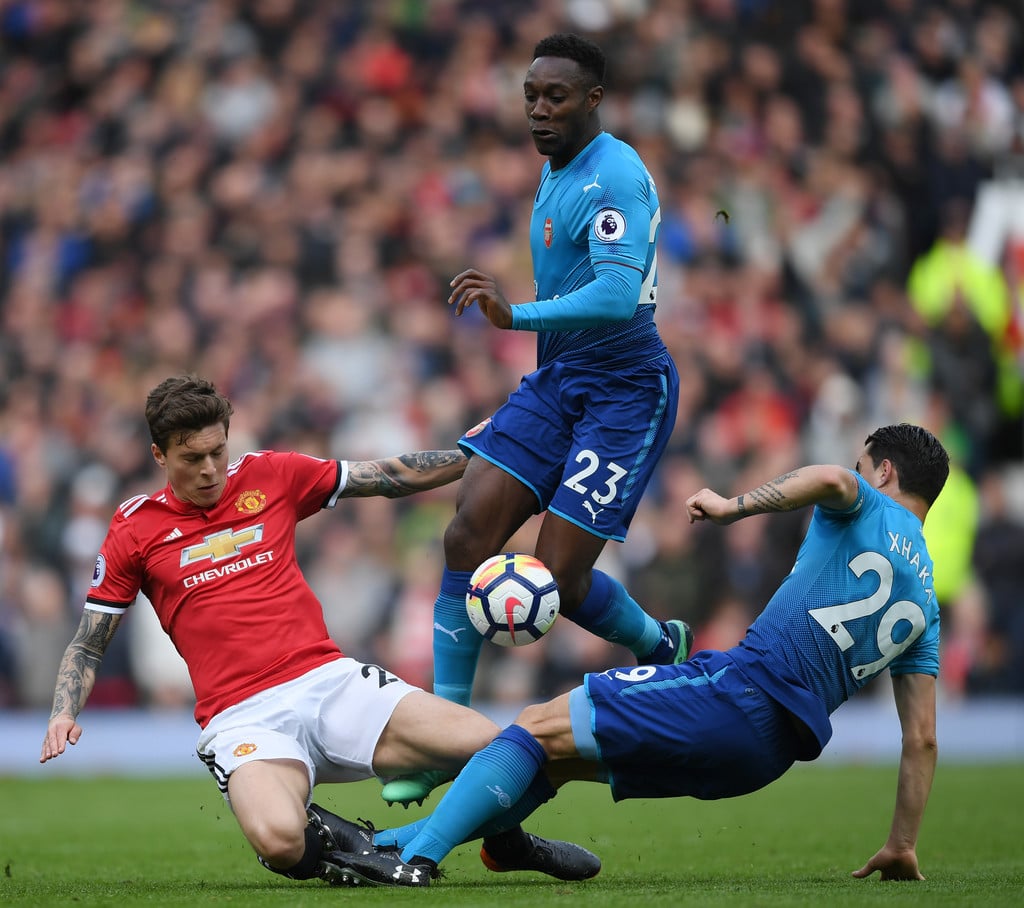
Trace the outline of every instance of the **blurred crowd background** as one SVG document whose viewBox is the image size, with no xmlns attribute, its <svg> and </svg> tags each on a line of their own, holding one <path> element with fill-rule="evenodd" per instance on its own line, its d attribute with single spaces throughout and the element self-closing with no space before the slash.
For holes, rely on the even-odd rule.
<svg viewBox="0 0 1024 908">
<path fill-rule="evenodd" d="M 658 321 L 683 377 L 676 433 L 624 545 L 610 545 L 599 566 L 619 577 L 653 614 L 690 620 L 702 646 L 730 646 L 791 567 L 807 514 L 776 515 L 723 528 L 687 524 L 684 498 L 704 485 L 734 494 L 805 461 L 852 463 L 867 432 L 904 419 L 932 428 L 953 452 L 954 472 L 926 527 L 943 614 L 943 697 L 1024 693 L 1024 427 L 1024 13 L 1018 0 L 347 0 L 0 0 L 0 707 L 49 708 L 58 661 L 77 624 L 99 545 L 119 501 L 161 487 L 142 414 L 146 392 L 167 375 L 197 371 L 233 398 L 232 453 L 273 446 L 352 460 L 445 446 L 490 413 L 534 364 L 535 336 L 492 329 L 474 309 L 456 321 L 446 304 L 448 280 L 470 265 L 498 275 L 511 301 L 533 298 L 527 227 L 541 163 L 526 129 L 520 86 L 536 40 L 554 31 L 577 31 L 600 42 L 610 58 L 603 126 L 639 149 L 658 184 L 662 208 Z M 432 605 L 442 565 L 440 538 L 455 501 L 452 487 L 402 501 L 352 500 L 299 526 L 300 558 L 342 649 L 430 687 Z M 633 662 L 629 655 L 561 620 L 544 642 L 512 652 L 485 645 L 478 698 L 512 702 L 566 690 L 584 671 Z M 142 600 L 108 651 L 91 706 L 183 707 L 192 701 L 187 677 Z M 535 520 L 508 547 L 531 550 Z"/>
</svg>

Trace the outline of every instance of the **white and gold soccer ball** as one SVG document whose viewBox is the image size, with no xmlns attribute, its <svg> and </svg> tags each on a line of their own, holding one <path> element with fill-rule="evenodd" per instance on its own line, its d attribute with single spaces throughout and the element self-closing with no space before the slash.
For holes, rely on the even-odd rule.
<svg viewBox="0 0 1024 908">
<path fill-rule="evenodd" d="M 519 646 L 534 642 L 545 634 L 555 622 L 559 611 L 559 593 L 554 577 L 545 565 L 533 555 L 522 553 L 502 553 L 486 560 L 473 572 L 467 593 L 466 602 L 468 616 L 475 629 L 486 639 L 502 646 Z"/>
</svg>

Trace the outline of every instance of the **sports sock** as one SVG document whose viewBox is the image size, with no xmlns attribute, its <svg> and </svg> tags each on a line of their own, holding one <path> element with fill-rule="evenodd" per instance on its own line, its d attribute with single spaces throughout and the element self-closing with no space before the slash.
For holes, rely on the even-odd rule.
<svg viewBox="0 0 1024 908">
<path fill-rule="evenodd" d="M 467 835 L 459 844 L 505 832 L 516 827 L 540 806 L 556 795 L 556 791 L 543 771 L 539 769 L 521 797 L 509 808 L 496 817 L 488 820 Z M 402 826 L 376 832 L 373 841 L 375 846 L 402 849 L 419 834 L 430 820 L 430 815 Z"/>
<path fill-rule="evenodd" d="M 507 813 L 527 791 L 546 759 L 546 754 L 538 741 L 520 726 L 512 725 L 505 729 L 485 748 L 477 753 L 467 764 L 445 794 L 423 828 L 402 848 L 402 859 L 408 862 L 417 857 L 430 859 L 439 864 L 453 847 L 467 840 L 481 827 L 499 818 L 505 819 Z"/>
<path fill-rule="evenodd" d="M 556 792 L 543 770 L 538 770 L 523 794 L 509 809 L 478 827 L 464 841 L 470 841 L 495 835 L 505 832 L 516 827 L 542 805 L 555 796 Z"/>
<path fill-rule="evenodd" d="M 658 621 L 646 613 L 629 594 L 621 583 L 600 570 L 593 569 L 590 590 L 578 609 L 572 613 L 564 612 L 566 617 L 597 636 L 629 648 L 638 658 L 651 652 L 662 639 L 662 628 Z"/>
<path fill-rule="evenodd" d="M 434 628 L 433 641 L 434 693 L 447 700 L 469 706 L 477 663 L 483 639 L 470 624 L 466 610 L 466 598 L 471 572 L 449 570 L 445 566 L 433 614 Z"/>
</svg>

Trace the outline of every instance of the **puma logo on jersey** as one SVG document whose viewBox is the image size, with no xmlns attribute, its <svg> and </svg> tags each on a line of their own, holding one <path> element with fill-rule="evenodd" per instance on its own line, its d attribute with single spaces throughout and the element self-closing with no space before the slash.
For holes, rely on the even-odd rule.
<svg viewBox="0 0 1024 908">
<path fill-rule="evenodd" d="M 592 518 L 592 522 L 596 523 L 597 515 L 602 512 L 604 508 L 595 509 L 589 500 L 584 500 L 583 503 L 584 508 L 589 512 Z"/>
<path fill-rule="evenodd" d="M 582 189 L 585 195 L 590 189 L 597 188 L 604 188 L 599 185 L 598 181 L 599 177 L 599 173 L 596 174 L 593 182 L 589 184 L 583 186 Z"/>
</svg>

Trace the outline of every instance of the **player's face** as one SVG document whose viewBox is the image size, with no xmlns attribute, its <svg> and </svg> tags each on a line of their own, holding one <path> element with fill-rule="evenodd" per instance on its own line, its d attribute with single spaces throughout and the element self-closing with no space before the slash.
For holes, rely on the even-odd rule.
<svg viewBox="0 0 1024 908">
<path fill-rule="evenodd" d="M 550 157 L 552 168 L 557 169 L 568 163 L 599 132 L 599 124 L 592 114 L 603 96 L 603 89 L 599 87 L 585 88 L 585 79 L 576 61 L 555 57 L 540 57 L 533 61 L 526 75 L 524 86 L 525 109 L 532 137 L 539 153 Z"/>
<path fill-rule="evenodd" d="M 156 445 L 152 446 L 153 455 L 159 465 L 166 470 L 169 483 L 175 496 L 180 500 L 202 507 L 209 507 L 217 503 L 224 491 L 228 461 L 227 436 L 224 426 L 218 423 L 194 433 L 181 441 L 175 440 L 170 444 L 165 454 Z"/>
</svg>

